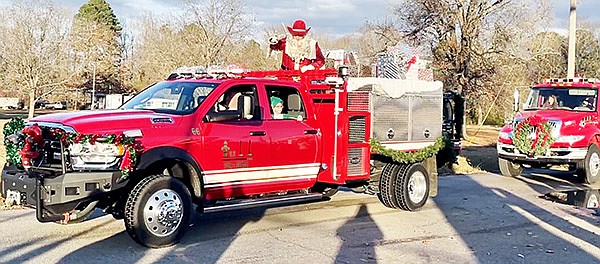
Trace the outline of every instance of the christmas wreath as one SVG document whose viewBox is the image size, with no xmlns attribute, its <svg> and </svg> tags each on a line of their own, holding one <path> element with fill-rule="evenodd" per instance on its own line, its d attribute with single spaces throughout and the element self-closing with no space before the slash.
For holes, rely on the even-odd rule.
<svg viewBox="0 0 600 264">
<path fill-rule="evenodd" d="M 531 157 L 536 156 L 541 156 L 546 154 L 550 146 L 555 140 L 551 135 L 552 125 L 548 122 L 544 120 L 539 116 L 534 115 L 525 119 L 517 124 L 512 142 L 519 151 Z"/>
<path fill-rule="evenodd" d="M 371 138 L 370 143 L 371 151 L 377 154 L 383 155 L 391 158 L 395 161 L 401 163 L 413 163 L 420 162 L 428 158 L 432 157 L 436 154 L 446 146 L 447 146 L 449 141 L 444 136 L 440 136 L 442 137 L 437 138 L 434 144 L 424 148 L 418 150 L 413 152 L 409 152 L 400 150 L 395 150 L 387 148 L 381 145 L 381 143 L 375 139 Z"/>
</svg>

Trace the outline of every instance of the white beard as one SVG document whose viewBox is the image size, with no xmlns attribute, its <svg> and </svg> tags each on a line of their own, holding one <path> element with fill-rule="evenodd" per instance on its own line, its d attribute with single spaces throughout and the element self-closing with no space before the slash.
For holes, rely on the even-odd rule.
<svg viewBox="0 0 600 264">
<path fill-rule="evenodd" d="M 312 39 L 305 37 L 297 41 L 293 36 L 288 36 L 286 46 L 286 53 L 291 57 L 293 61 L 299 63 L 303 59 L 315 59 L 316 55 L 314 50 L 312 46 Z"/>
</svg>

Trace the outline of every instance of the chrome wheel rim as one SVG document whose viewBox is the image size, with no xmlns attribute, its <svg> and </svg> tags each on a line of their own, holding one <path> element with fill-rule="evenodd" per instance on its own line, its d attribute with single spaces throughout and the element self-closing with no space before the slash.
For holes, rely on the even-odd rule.
<svg viewBox="0 0 600 264">
<path fill-rule="evenodd" d="M 410 199 L 412 203 L 418 203 L 422 201 L 426 194 L 427 186 L 427 184 L 425 174 L 420 171 L 415 171 L 410 178 L 408 184 L 408 189 L 409 199 Z"/>
<path fill-rule="evenodd" d="M 177 193 L 169 189 L 161 189 L 152 194 L 146 203 L 143 210 L 144 221 L 148 229 L 153 235 L 161 237 L 173 234 L 181 224 L 183 216 L 183 206 L 181 198 Z"/>
<path fill-rule="evenodd" d="M 589 160 L 589 168 L 588 168 L 591 175 L 595 176 L 593 177 L 597 176 L 600 169 L 600 158 L 598 154 L 599 153 L 592 153 Z"/>
<path fill-rule="evenodd" d="M 599 208 L 599 200 L 597 196 L 595 195 L 591 195 L 587 201 L 586 208 Z"/>
</svg>

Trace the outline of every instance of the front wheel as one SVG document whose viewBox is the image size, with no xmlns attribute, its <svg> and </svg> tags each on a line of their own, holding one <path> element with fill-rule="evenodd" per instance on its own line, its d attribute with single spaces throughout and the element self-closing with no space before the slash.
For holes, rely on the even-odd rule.
<svg viewBox="0 0 600 264">
<path fill-rule="evenodd" d="M 600 177 L 600 158 L 599 149 L 597 145 L 593 144 L 588 149 L 585 159 L 582 164 L 579 164 L 580 169 L 579 169 L 577 174 L 581 177 L 584 182 L 588 184 L 592 184 L 596 182 Z"/>
<path fill-rule="evenodd" d="M 521 175 L 523 168 L 520 164 L 516 163 L 513 162 L 503 158 L 498 158 L 498 164 L 502 175 L 509 177 L 515 177 Z"/>
<path fill-rule="evenodd" d="M 154 175 L 140 181 L 133 189 L 129 195 L 125 207 L 125 226 L 128 233 L 134 240 L 142 245 L 153 248 L 169 246 L 177 243 L 183 236 L 188 226 L 192 211 L 192 205 L 190 193 L 184 184 L 178 179 L 164 175 Z"/>
</svg>

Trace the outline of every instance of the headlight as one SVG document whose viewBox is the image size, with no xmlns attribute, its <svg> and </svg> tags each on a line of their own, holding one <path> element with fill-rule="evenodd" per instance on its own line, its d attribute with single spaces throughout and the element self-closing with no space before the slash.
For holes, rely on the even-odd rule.
<svg viewBox="0 0 600 264">
<path fill-rule="evenodd" d="M 561 143 L 568 143 L 571 145 L 576 142 L 583 140 L 585 137 L 586 136 L 578 135 L 567 135 L 563 136 L 559 136 L 556 140 L 556 142 Z"/>
<path fill-rule="evenodd" d="M 505 132 L 499 132 L 499 138 L 502 139 L 510 139 L 510 137 L 511 133 Z"/>
<path fill-rule="evenodd" d="M 117 145 L 113 144 L 103 143 L 96 142 L 95 144 L 91 144 L 87 143 L 84 144 L 78 143 L 71 144 L 69 147 L 69 151 L 71 155 L 75 160 L 75 164 L 79 163 L 77 159 L 84 163 L 101 163 L 105 164 L 114 162 L 117 158 L 123 155 L 124 149 L 122 145 Z"/>
</svg>

